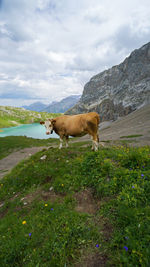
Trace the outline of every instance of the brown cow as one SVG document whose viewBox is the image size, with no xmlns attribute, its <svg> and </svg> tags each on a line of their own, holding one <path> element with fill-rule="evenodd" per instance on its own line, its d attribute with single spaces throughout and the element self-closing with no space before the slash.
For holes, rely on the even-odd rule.
<svg viewBox="0 0 150 267">
<path fill-rule="evenodd" d="M 61 150 L 62 146 L 63 140 L 65 137 L 66 141 L 66 147 L 68 147 L 68 140 L 69 136 L 76 137 L 80 137 L 85 135 L 88 134 L 91 136 L 92 140 L 92 147 L 96 152 L 98 149 L 99 138 L 98 135 L 98 127 L 100 119 L 99 120 L 99 115 L 95 112 L 91 112 L 89 113 L 74 115 L 63 115 L 54 119 L 48 119 L 48 120 L 44 122 L 40 122 L 40 124 L 44 124 L 46 128 L 46 134 L 52 134 L 53 130 L 60 136 L 60 145 L 59 147 Z"/>
</svg>

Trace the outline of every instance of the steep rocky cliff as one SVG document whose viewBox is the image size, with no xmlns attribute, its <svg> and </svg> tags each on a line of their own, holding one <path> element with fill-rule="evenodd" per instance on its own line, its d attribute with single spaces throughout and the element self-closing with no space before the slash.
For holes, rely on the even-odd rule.
<svg viewBox="0 0 150 267">
<path fill-rule="evenodd" d="M 67 114 L 76 114 L 85 112 L 96 111 L 100 114 L 102 121 L 109 120 L 115 120 L 119 117 L 126 115 L 131 112 L 145 105 L 150 104 L 150 42 L 140 48 L 133 51 L 129 57 L 124 60 L 124 62 L 107 70 L 106 70 L 95 76 L 85 85 L 84 90 L 82 96 L 80 100 L 74 107 L 67 111 Z"/>
</svg>

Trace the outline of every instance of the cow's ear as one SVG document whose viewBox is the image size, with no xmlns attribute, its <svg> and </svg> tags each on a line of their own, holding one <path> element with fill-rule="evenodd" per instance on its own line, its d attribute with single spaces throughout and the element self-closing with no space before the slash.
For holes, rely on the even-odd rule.
<svg viewBox="0 0 150 267">
<path fill-rule="evenodd" d="M 56 120 L 55 119 L 51 119 L 53 120 L 51 121 L 53 125 L 55 124 Z"/>
<path fill-rule="evenodd" d="M 46 122 L 40 121 L 40 124 L 44 124 Z"/>
</svg>

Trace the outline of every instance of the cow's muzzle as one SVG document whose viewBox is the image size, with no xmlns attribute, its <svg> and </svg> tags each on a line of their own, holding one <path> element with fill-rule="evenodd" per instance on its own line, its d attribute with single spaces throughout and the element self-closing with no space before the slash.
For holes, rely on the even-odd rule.
<svg viewBox="0 0 150 267">
<path fill-rule="evenodd" d="M 46 132 L 47 135 L 49 135 L 53 133 L 53 130 Z"/>
</svg>

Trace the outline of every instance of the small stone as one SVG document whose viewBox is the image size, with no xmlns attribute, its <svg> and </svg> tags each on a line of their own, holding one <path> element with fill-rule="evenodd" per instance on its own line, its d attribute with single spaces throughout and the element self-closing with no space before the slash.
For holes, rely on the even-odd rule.
<svg viewBox="0 0 150 267">
<path fill-rule="evenodd" d="M 4 206 L 4 203 L 1 203 L 0 206 L 0 208 Z"/>
<path fill-rule="evenodd" d="M 45 155 L 44 155 L 39 159 L 44 160 L 48 157 Z"/>
</svg>

